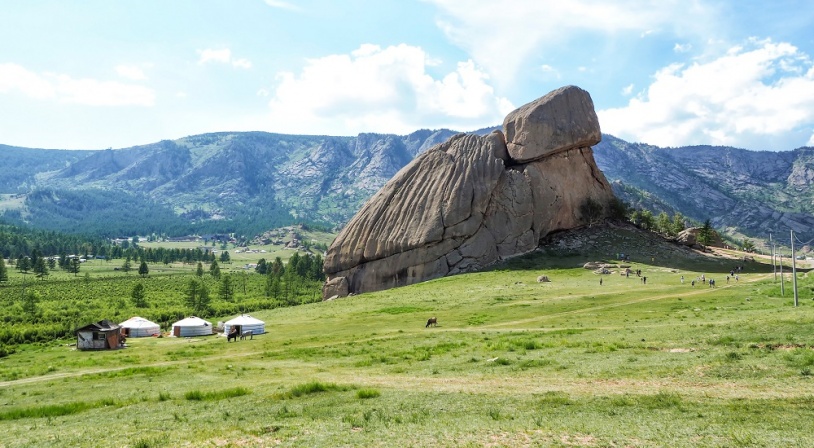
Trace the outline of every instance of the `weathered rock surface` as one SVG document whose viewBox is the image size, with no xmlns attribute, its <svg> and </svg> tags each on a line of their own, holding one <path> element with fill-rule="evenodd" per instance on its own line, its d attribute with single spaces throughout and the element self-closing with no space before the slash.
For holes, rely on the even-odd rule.
<svg viewBox="0 0 814 448">
<path fill-rule="evenodd" d="M 683 245 L 691 247 L 703 247 L 698 240 L 700 233 L 701 235 L 702 228 L 698 227 L 692 227 L 684 230 L 679 233 L 676 238 L 676 242 Z M 717 232 L 712 229 L 709 244 L 711 246 L 720 247 L 724 246 L 723 240 Z"/>
<path fill-rule="evenodd" d="M 500 260 L 532 251 L 539 245 L 540 239 L 553 231 L 578 227 L 584 223 L 578 207 L 590 198 L 604 205 L 613 197 L 611 188 L 596 165 L 589 144 L 598 140 L 600 133 L 590 97 L 583 89 L 567 86 L 509 114 L 506 122 L 511 129 L 519 159 L 512 156 L 503 132 L 496 131 L 484 137 L 470 134 L 459 134 L 421 154 L 399 172 L 367 202 L 336 238 L 327 253 L 324 268 L 328 277 L 322 297 L 386 289 L 482 268 Z"/>
<path fill-rule="evenodd" d="M 590 95 L 584 90 L 575 86 L 566 86 L 553 91 L 541 98 L 517 109 L 509 114 L 505 119 L 503 125 L 509 153 L 516 162 L 525 162 L 541 158 L 549 154 L 574 148 L 593 146 L 601 141 L 601 133 L 599 124 Z"/>
</svg>

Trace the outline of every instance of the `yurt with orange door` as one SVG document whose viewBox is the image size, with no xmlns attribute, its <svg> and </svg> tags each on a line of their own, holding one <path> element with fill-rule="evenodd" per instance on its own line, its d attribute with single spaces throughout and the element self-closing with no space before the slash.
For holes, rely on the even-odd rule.
<svg viewBox="0 0 814 448">
<path fill-rule="evenodd" d="M 212 335 L 213 333 L 213 326 L 210 322 L 195 316 L 190 316 L 174 323 L 172 326 L 172 336 L 179 337 L 190 337 Z"/>
</svg>

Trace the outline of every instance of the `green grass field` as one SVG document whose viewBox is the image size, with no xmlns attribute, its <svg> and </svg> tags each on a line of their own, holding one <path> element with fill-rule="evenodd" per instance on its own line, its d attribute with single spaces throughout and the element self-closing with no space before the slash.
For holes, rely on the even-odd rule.
<svg viewBox="0 0 814 448">
<path fill-rule="evenodd" d="M 267 334 L 230 344 L 223 337 L 129 339 L 127 349 L 104 352 L 74 351 L 70 340 L 18 347 L 16 354 L 0 359 L 0 369 L 15 380 L 0 382 L 0 446 L 124 446 L 143 447 L 184 446 L 670 446 L 814 446 L 809 423 L 814 417 L 814 280 L 799 272 L 800 307 L 794 308 L 790 281 L 783 297 L 769 267 L 751 263 L 738 282 L 725 280 L 728 262 L 686 262 L 678 267 L 646 262 L 632 264 L 647 276 L 647 285 L 635 276 L 599 275 L 576 266 L 588 260 L 577 257 L 551 259 L 539 256 L 521 258 L 491 271 L 450 277 L 394 290 L 365 294 L 333 301 L 252 313 L 266 322 Z M 702 274 L 717 279 L 718 288 L 689 283 Z M 428 317 L 438 317 L 438 327 L 423 328 Z M 551 283 L 536 283 L 539 274 L 549 275 Z"/>
</svg>

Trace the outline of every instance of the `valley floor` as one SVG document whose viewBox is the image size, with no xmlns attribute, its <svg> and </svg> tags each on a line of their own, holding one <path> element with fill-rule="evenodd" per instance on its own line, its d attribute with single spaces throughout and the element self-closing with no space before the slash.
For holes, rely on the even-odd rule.
<svg viewBox="0 0 814 448">
<path fill-rule="evenodd" d="M 537 255 L 485 272 L 451 277 L 399 289 L 253 314 L 266 321 L 267 334 L 230 344 L 223 337 L 128 339 L 128 348 L 110 352 L 78 352 L 65 340 L 59 344 L 23 346 L 0 363 L 0 446 L 140 446 L 812 446 L 814 442 L 808 423 L 814 417 L 813 280 L 800 272 L 801 306 L 793 307 L 789 282 L 783 296 L 769 266 L 749 263 L 737 281 L 725 282 L 729 262 L 693 265 L 693 258 L 678 267 L 634 259 L 632 269 L 641 269 L 648 283 L 635 276 L 597 274 L 577 266 L 586 260 L 579 256 L 546 258 Z M 702 275 L 717 278 L 718 288 L 689 283 Z M 424 328 L 428 317 L 438 318 L 438 327 Z M 540 274 L 549 275 L 551 283 L 536 283 Z"/>
</svg>

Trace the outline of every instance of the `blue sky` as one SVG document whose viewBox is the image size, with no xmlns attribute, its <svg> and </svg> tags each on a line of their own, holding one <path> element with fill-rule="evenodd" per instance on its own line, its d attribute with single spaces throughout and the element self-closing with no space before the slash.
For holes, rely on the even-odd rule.
<svg viewBox="0 0 814 448">
<path fill-rule="evenodd" d="M 80 149 L 120 148 L 207 132 L 255 130 L 299 134 L 355 135 L 360 132 L 407 133 L 423 128 L 447 128 L 464 131 L 499 124 L 509 111 L 563 85 L 575 84 L 591 92 L 603 131 L 631 141 L 670 146 L 701 144 L 728 145 L 759 150 L 788 150 L 814 143 L 814 1 L 783 1 L 481 0 L 138 0 L 2 0 L 0 12 L 0 143 L 26 147 Z"/>
</svg>

